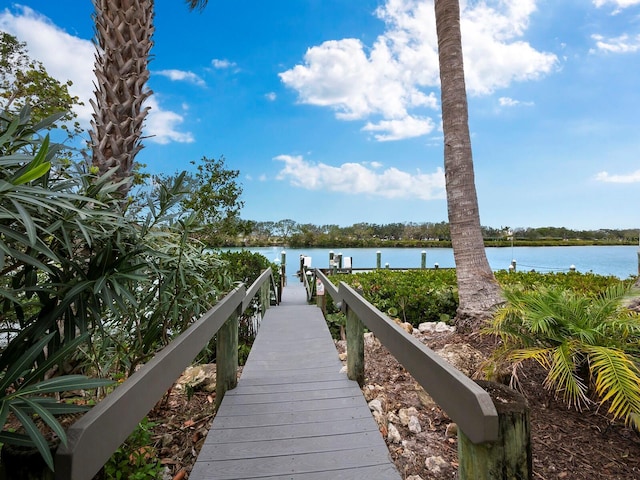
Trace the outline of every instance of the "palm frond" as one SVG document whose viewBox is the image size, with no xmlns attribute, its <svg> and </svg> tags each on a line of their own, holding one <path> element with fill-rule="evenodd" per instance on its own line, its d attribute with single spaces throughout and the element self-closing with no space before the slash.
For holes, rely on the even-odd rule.
<svg viewBox="0 0 640 480">
<path fill-rule="evenodd" d="M 615 418 L 623 418 L 627 424 L 632 423 L 640 412 L 640 371 L 633 359 L 622 350 L 596 346 L 587 348 L 590 359 L 590 370 L 593 374 L 596 393 L 601 399 L 601 403 L 610 402 L 608 412 Z"/>
<path fill-rule="evenodd" d="M 581 359 L 575 358 L 580 354 L 578 350 L 568 343 L 565 343 L 556 348 L 551 359 L 551 365 L 544 383 L 545 387 L 555 391 L 556 395 L 561 394 L 563 401 L 573 406 L 579 410 L 590 403 L 587 393 L 587 387 L 584 380 L 577 374 L 577 368 L 581 363 Z"/>
</svg>

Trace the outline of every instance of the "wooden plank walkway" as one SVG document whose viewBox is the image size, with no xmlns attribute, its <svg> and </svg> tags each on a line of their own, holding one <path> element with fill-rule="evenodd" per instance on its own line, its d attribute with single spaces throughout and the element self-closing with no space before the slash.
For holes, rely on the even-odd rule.
<svg viewBox="0 0 640 480">
<path fill-rule="evenodd" d="M 300 283 L 292 282 L 284 290 L 281 304 L 267 311 L 236 389 L 228 391 L 225 396 L 189 478 L 193 480 L 287 479 L 400 480 L 400 475 L 391 460 L 385 443 L 356 382 L 348 380 L 345 373 L 340 373 L 342 366 L 320 309 L 306 303 L 306 292 Z"/>
</svg>

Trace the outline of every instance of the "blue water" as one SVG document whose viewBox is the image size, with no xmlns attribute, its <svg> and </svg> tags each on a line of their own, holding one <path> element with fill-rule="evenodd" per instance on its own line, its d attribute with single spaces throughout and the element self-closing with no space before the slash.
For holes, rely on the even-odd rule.
<svg viewBox="0 0 640 480">
<path fill-rule="evenodd" d="M 561 246 L 557 247 L 487 247 L 486 252 L 491 268 L 495 270 L 506 270 L 515 258 L 517 271 L 529 271 L 533 269 L 540 272 L 568 272 L 573 265 L 578 272 L 591 272 L 602 275 L 613 275 L 623 279 L 638 274 L 638 246 Z M 332 250 L 336 253 L 342 253 L 343 257 L 352 257 L 352 267 L 357 268 L 376 268 L 376 252 L 380 251 L 382 268 L 388 263 L 391 268 L 421 268 L 421 251 L 426 251 L 426 267 L 433 267 L 436 263 L 442 268 L 455 268 L 452 248 L 345 248 Z M 248 248 L 252 252 L 260 253 L 270 260 L 280 262 L 282 251 L 286 252 L 286 262 L 287 276 L 294 275 L 299 269 L 300 255 L 310 256 L 312 260 L 312 267 L 329 268 L 329 249 L 308 248 L 304 249 L 284 249 L 277 247 Z"/>
</svg>

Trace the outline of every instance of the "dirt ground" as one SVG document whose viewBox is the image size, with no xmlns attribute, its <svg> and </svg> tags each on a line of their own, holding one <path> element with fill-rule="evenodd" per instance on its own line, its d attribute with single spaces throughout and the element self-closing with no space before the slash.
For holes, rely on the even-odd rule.
<svg viewBox="0 0 640 480">
<path fill-rule="evenodd" d="M 563 479 L 568 480 L 640 480 L 640 435 L 618 422 L 612 422 L 596 409 L 580 412 L 569 409 L 542 388 L 543 372 L 531 367 L 526 376 L 520 375 L 522 389 L 530 407 L 533 465 L 533 478 L 539 480 Z M 422 432 L 412 434 L 407 427 L 397 424 L 401 439 L 400 443 L 388 442 L 390 454 L 404 479 L 414 476 L 411 480 L 438 480 L 457 478 L 457 441 L 449 419 L 443 411 L 431 402 L 414 380 L 378 342 L 366 342 L 366 377 L 364 390 L 367 397 L 379 396 L 384 399 L 385 412 L 397 413 L 400 409 L 413 407 L 417 410 Z M 154 432 L 156 451 L 166 468 L 165 480 L 181 480 L 187 477 L 213 418 L 214 393 L 196 392 L 189 401 L 184 392 L 175 389 L 152 412 L 150 419 L 159 423 Z M 470 344 L 486 355 L 492 348 L 486 339 L 453 333 L 441 333 L 420 338 L 426 345 L 435 350 L 447 344 Z M 382 434 L 388 434 L 382 426 Z"/>
</svg>

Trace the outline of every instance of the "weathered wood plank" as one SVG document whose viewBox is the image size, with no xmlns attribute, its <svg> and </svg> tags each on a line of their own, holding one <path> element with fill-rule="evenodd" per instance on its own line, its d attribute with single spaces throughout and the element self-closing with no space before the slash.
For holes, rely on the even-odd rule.
<svg viewBox="0 0 640 480">
<path fill-rule="evenodd" d="M 300 438 L 314 435 L 318 436 L 335 435 L 358 432 L 378 432 L 376 425 L 370 418 L 360 418 L 347 421 L 335 422 L 319 422 L 308 424 L 280 425 L 270 425 L 248 428 L 212 429 L 204 445 L 210 444 L 253 441 L 266 441 L 274 439 Z M 206 456 L 205 447 L 200 454 Z"/>
<path fill-rule="evenodd" d="M 306 474 L 324 472 L 327 478 L 352 478 L 347 476 L 340 477 L 339 472 L 361 468 L 374 465 L 390 464 L 390 460 L 384 458 L 379 450 L 372 448 L 361 448 L 356 449 L 326 452 L 316 452 L 308 454 L 289 455 L 263 458 L 253 458 L 238 460 L 225 460 L 213 462 L 198 462 L 194 468 L 190 477 L 223 480 L 234 480 L 246 478 L 261 478 L 275 475 Z M 400 478 L 396 471 L 396 478 Z"/>
<path fill-rule="evenodd" d="M 237 387 L 227 392 L 190 476 L 190 480 L 293 479 L 317 480 L 322 479 L 367 480 L 375 478 L 397 480 L 401 478 L 389 457 L 389 452 L 356 382 L 347 379 L 320 309 L 305 304 L 305 291 L 300 287 L 299 296 L 283 295 L 282 304 L 267 311 Z"/>
<path fill-rule="evenodd" d="M 331 452 L 342 450 L 350 450 L 368 448 L 383 448 L 380 452 L 383 457 L 388 454 L 386 447 L 380 447 L 371 436 L 379 434 L 376 432 L 336 434 L 331 435 L 295 438 L 276 439 L 264 441 L 252 441 L 228 443 L 218 443 L 209 446 L 204 453 L 200 455 L 199 460 L 206 461 L 237 460 L 248 458 L 257 458 L 303 454 Z"/>
<path fill-rule="evenodd" d="M 216 429 L 285 425 L 294 425 L 300 423 L 339 422 L 371 417 L 370 412 L 364 410 L 359 406 L 326 411 L 298 412 L 292 412 L 272 414 L 234 416 L 220 416 L 216 417 Z"/>
</svg>

